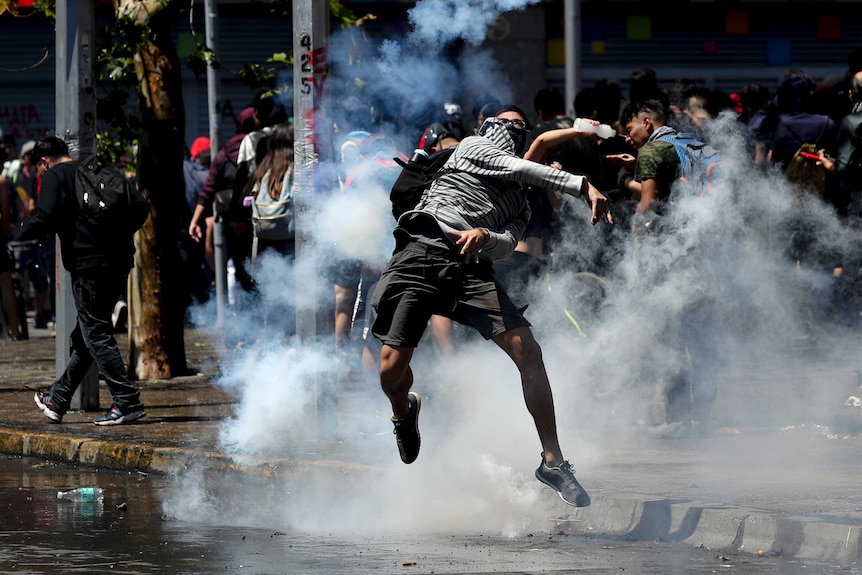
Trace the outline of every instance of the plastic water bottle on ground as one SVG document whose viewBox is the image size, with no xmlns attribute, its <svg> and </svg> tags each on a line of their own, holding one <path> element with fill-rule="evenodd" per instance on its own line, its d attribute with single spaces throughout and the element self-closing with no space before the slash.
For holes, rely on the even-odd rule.
<svg viewBox="0 0 862 575">
<path fill-rule="evenodd" d="M 97 487 L 82 487 L 66 491 L 60 491 L 56 494 L 58 499 L 79 502 L 101 502 L 104 498 L 104 489 Z"/>
</svg>

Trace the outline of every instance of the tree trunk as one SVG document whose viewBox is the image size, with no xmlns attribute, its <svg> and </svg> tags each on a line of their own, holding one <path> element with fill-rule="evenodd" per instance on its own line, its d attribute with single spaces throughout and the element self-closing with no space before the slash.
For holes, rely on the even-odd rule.
<svg viewBox="0 0 862 575">
<path fill-rule="evenodd" d="M 133 378 L 142 380 L 174 377 L 188 373 L 183 339 L 185 308 L 183 285 L 184 271 L 178 251 L 181 209 L 184 201 L 183 150 L 185 124 L 180 63 L 170 33 L 170 25 L 174 13 L 169 2 L 137 19 L 137 24 L 148 24 L 150 28 L 145 46 L 136 56 L 137 92 L 139 117 L 146 131 L 139 142 L 137 186 L 151 203 L 150 217 L 135 237 L 135 266 L 129 278 L 128 338 L 129 372 Z M 133 1 L 121 3 L 120 13 L 130 5 L 140 4 Z"/>
</svg>

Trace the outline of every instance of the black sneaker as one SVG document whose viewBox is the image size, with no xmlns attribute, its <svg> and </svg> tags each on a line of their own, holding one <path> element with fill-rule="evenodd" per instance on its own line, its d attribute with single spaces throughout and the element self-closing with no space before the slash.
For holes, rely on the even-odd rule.
<svg viewBox="0 0 862 575">
<path fill-rule="evenodd" d="M 145 416 L 144 406 L 139 404 L 123 412 L 118 407 L 114 406 L 104 414 L 93 420 L 94 424 L 101 426 L 118 425 L 132 422 Z"/>
<path fill-rule="evenodd" d="M 555 467 L 548 467 L 544 460 L 544 454 L 542 454 L 543 460 L 535 473 L 538 480 L 547 485 L 556 491 L 564 502 L 576 507 L 585 507 L 590 505 L 590 497 L 576 479 L 570 464 L 567 460 Z"/>
<path fill-rule="evenodd" d="M 394 425 L 394 430 L 401 459 L 405 464 L 409 464 L 415 461 L 418 456 L 421 442 L 418 427 L 418 416 L 421 406 L 421 400 L 419 395 L 414 392 L 408 392 L 409 414 L 402 419 L 397 419 L 393 416 L 392 421 Z"/>
<path fill-rule="evenodd" d="M 39 408 L 48 419 L 55 423 L 61 423 L 63 414 L 56 410 L 50 395 L 45 392 L 37 392 L 34 397 L 34 401 Z"/>
</svg>

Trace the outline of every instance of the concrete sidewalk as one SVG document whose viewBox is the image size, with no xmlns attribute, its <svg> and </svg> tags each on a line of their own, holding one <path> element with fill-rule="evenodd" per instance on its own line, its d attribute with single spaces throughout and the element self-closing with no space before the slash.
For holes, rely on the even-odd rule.
<svg viewBox="0 0 862 575">
<path fill-rule="evenodd" d="M 859 388 L 852 365 L 835 365 L 831 372 L 805 368 L 805 360 L 790 364 L 775 363 L 770 370 L 740 368 L 724 374 L 716 414 L 723 429 L 704 439 L 661 439 L 610 429 L 596 430 L 596 444 L 601 445 L 601 457 L 577 464 L 579 478 L 589 477 L 592 506 L 575 510 L 562 505 L 550 489 L 543 492 L 560 532 L 596 532 L 627 535 L 641 540 L 674 540 L 719 549 L 729 549 L 831 561 L 855 561 L 862 553 L 862 441 L 854 424 L 860 413 L 811 409 L 806 418 L 780 404 L 780 395 L 812 387 L 834 396 L 836 406 Z M 354 470 L 374 473 L 380 461 L 358 460 L 349 440 L 294 442 L 285 446 L 284 455 L 277 459 L 231 457 L 218 451 L 219 428 L 233 413 L 238 400 L 212 382 L 219 373 L 219 343 L 204 331 L 187 330 L 186 350 L 190 366 L 200 369 L 199 375 L 141 383 L 148 416 L 132 425 L 102 428 L 90 423 L 96 413 L 68 413 L 61 426 L 49 423 L 33 404 L 34 391 L 48 387 L 54 378 L 55 341 L 47 331 L 34 330 L 29 341 L 0 343 L 0 451 L 6 455 L 36 457 L 100 468 L 168 474 L 197 461 L 211 468 L 267 475 L 298 475 L 311 466 L 335 467 L 347 474 Z M 100 401 L 104 410 L 111 404 L 106 387 L 100 382 Z M 773 407 L 771 419 L 762 417 L 766 402 Z"/>
</svg>

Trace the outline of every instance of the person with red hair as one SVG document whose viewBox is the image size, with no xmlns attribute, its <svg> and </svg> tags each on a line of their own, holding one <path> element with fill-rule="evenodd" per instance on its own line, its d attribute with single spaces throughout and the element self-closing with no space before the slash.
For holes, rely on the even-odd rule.
<svg viewBox="0 0 862 575">
<path fill-rule="evenodd" d="M 213 157 L 205 181 L 200 189 L 188 228 L 188 234 L 195 242 L 204 242 L 204 258 L 213 273 L 227 274 L 226 267 L 219 272 L 215 265 L 213 235 L 215 216 L 227 211 L 230 205 L 237 165 L 237 159 L 240 145 L 246 134 L 256 129 L 253 107 L 249 106 L 241 111 L 236 121 L 235 135 L 228 139 Z"/>
</svg>

